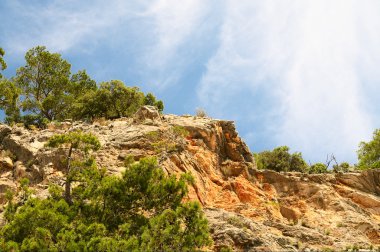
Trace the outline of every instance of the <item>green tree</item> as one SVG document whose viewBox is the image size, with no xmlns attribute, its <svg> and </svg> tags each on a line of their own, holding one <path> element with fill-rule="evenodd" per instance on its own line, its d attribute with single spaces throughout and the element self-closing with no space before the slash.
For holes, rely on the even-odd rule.
<svg viewBox="0 0 380 252">
<path fill-rule="evenodd" d="M 164 105 L 162 101 L 157 101 L 153 94 L 149 93 L 145 96 L 137 87 L 126 87 L 122 81 L 114 80 L 101 83 L 99 88 L 95 81 L 91 79 L 84 69 L 72 75 L 70 71 L 71 65 L 57 53 L 51 53 L 43 46 L 38 46 L 29 50 L 25 55 L 26 65 L 18 69 L 15 77 L 9 80 L 0 78 L 0 109 L 5 111 L 7 116 L 6 123 L 23 122 L 26 126 L 33 125 L 44 127 L 49 121 L 56 120 L 60 121 L 69 118 L 77 120 L 91 119 L 102 117 L 110 119 L 130 116 L 138 110 L 142 105 L 147 104 L 155 106 L 162 112 Z M 5 53 L 0 47 L 0 70 L 6 67 L 2 57 Z"/>
<path fill-rule="evenodd" d="M 70 77 L 70 70 L 71 66 L 66 60 L 62 59 L 60 54 L 56 53 L 51 53 L 43 46 L 38 46 L 28 51 L 25 56 L 26 65 L 18 69 L 15 80 L 17 87 L 21 89 L 22 94 L 24 98 L 21 103 L 21 107 L 23 111 L 43 117 L 49 120 L 62 119 L 66 116 L 62 113 L 65 111 L 66 105 L 64 101 L 65 94 L 68 90 Z"/>
<path fill-rule="evenodd" d="M 359 144 L 358 157 L 359 162 L 358 165 L 360 169 L 375 169 L 380 168 L 380 129 L 376 129 L 373 134 L 373 137 L 371 141 L 367 142 L 362 142 Z"/>
<path fill-rule="evenodd" d="M 69 93 L 76 99 L 78 98 L 90 90 L 95 91 L 97 90 L 97 86 L 96 81 L 90 78 L 90 77 L 86 72 L 85 70 L 80 70 L 82 71 L 78 71 L 78 73 L 72 75 L 70 79 Z"/>
<path fill-rule="evenodd" d="M 333 171 L 336 172 L 344 172 L 342 173 L 349 172 L 350 170 L 354 170 L 354 167 L 351 167 L 349 163 L 347 162 L 343 162 L 338 165 L 334 165 L 333 167 Z"/>
<path fill-rule="evenodd" d="M 99 91 L 101 93 L 100 97 L 105 99 L 103 101 L 107 102 L 107 107 L 108 109 L 106 115 L 107 118 L 118 118 L 131 115 L 139 109 L 143 104 L 144 94 L 136 87 L 127 87 L 123 82 L 116 80 L 111 80 L 113 81 L 101 83 Z"/>
<path fill-rule="evenodd" d="M 91 120 L 95 118 L 104 117 L 107 113 L 107 102 L 101 99 L 100 93 L 96 90 L 89 90 L 84 94 L 76 99 L 72 105 L 70 114 L 73 119 L 78 120 L 86 119 Z"/>
<path fill-rule="evenodd" d="M 205 246 L 210 245 L 211 241 L 206 221 L 198 203 L 183 203 L 183 199 L 187 192 L 187 183 L 193 181 L 189 175 L 184 174 L 178 180 L 173 176 L 167 176 L 153 158 L 144 158 L 137 162 L 127 164 L 125 172 L 120 176 L 107 176 L 104 170 L 94 169 L 92 173 L 84 173 L 87 179 L 80 181 L 73 191 L 77 196 L 74 204 L 68 204 L 61 196 L 59 186 L 51 186 L 49 190 L 51 196 L 42 200 L 31 196 L 28 201 L 17 209 L 12 219 L 7 219 L 7 223 L 0 231 L 0 248 L 4 250 L 11 248 L 20 249 L 24 251 L 198 251 Z"/>
<path fill-rule="evenodd" d="M 309 173 L 316 174 L 322 173 L 326 173 L 328 172 L 327 167 L 325 164 L 321 163 L 316 163 L 312 165 L 311 165 L 309 169 Z"/>
<path fill-rule="evenodd" d="M 67 203 L 72 204 L 71 191 L 71 184 L 75 178 L 77 174 L 80 169 L 89 164 L 87 154 L 91 151 L 97 151 L 100 147 L 100 143 L 98 139 L 93 135 L 84 133 L 80 131 L 74 131 L 67 134 L 56 135 L 50 138 L 46 145 L 50 147 L 56 147 L 54 148 L 65 146 L 68 148 L 68 152 L 65 158 L 65 167 L 64 172 L 66 177 L 65 186 L 65 199 Z M 84 162 L 72 162 L 74 151 L 82 152 L 85 156 Z"/>
<path fill-rule="evenodd" d="M 6 116 L 5 120 L 8 124 L 12 124 L 14 122 L 18 122 L 20 119 L 19 98 L 21 92 L 19 88 L 17 88 L 13 81 L 6 79 L 0 79 L 0 110 L 4 110 Z"/>
<path fill-rule="evenodd" d="M 265 151 L 258 153 L 254 155 L 256 160 L 257 165 L 259 169 L 266 169 L 273 170 L 278 172 L 283 171 L 292 171 L 305 172 L 308 166 L 305 161 L 304 161 L 300 152 L 296 152 L 292 154 L 289 153 L 289 147 L 285 146 L 280 146 L 282 147 L 277 147 L 271 151 Z"/>
<path fill-rule="evenodd" d="M 164 105 L 162 101 L 160 100 L 157 101 L 155 96 L 151 93 L 149 93 L 145 96 L 144 101 L 144 105 L 148 105 L 157 107 L 157 109 L 161 112 L 163 111 L 164 107 Z"/>
<path fill-rule="evenodd" d="M 3 57 L 5 54 L 4 50 L 2 50 L 4 49 L 0 47 L 0 71 L 3 71 L 2 70 L 6 69 L 7 66 L 5 61 L 4 61 Z M 0 72 L 0 78 L 2 78 L 2 76 L 1 72 Z"/>
</svg>

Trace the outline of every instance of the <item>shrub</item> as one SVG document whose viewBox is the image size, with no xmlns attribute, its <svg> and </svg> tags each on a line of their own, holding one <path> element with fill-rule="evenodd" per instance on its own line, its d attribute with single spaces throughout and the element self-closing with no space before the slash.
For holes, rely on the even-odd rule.
<svg viewBox="0 0 380 252">
<path fill-rule="evenodd" d="M 29 50 L 25 56 L 26 64 L 18 69 L 15 77 L 8 79 L 2 78 L 0 73 L 0 110 L 4 111 L 6 115 L 5 121 L 9 124 L 18 123 L 24 123 L 28 128 L 33 125 L 44 128 L 48 122 L 55 120 L 62 121 L 66 119 L 87 120 L 93 120 L 94 118 L 103 117 L 110 119 L 130 116 L 138 110 L 143 105 L 149 105 L 156 106 L 161 113 L 164 108 L 164 104 L 151 93 L 145 95 L 139 88 L 126 86 L 122 81 L 114 80 L 100 83 L 99 85 L 87 75 L 86 70 L 81 70 L 74 74 L 71 73 L 71 65 L 57 53 L 51 53 L 43 46 L 38 46 Z M 4 52 L 0 47 L 0 70 L 5 67 L 5 63 L 2 58 Z"/>
<path fill-rule="evenodd" d="M 196 116 L 199 117 L 203 118 L 207 117 L 207 115 L 206 111 L 202 108 L 197 108 L 196 111 Z"/>
<path fill-rule="evenodd" d="M 56 186 L 49 188 L 50 195 L 47 199 L 29 198 L 24 205 L 18 207 L 13 205 L 11 217 L 6 219 L 7 223 L 0 231 L 0 250 L 19 249 L 26 251 L 197 251 L 211 243 L 207 222 L 198 203 L 190 202 L 184 203 L 183 200 L 187 193 L 187 183 L 192 182 L 192 178 L 187 174 L 182 174 L 178 179 L 174 176 L 167 176 L 159 166 L 154 158 L 143 158 L 139 162 L 129 163 L 121 176 L 106 176 L 105 170 L 89 169 L 83 175 L 85 179 L 81 180 L 73 190 L 73 203 L 69 205 L 61 194 L 63 190 Z"/>
<path fill-rule="evenodd" d="M 376 129 L 373 134 L 373 138 L 371 141 L 367 142 L 362 142 L 359 144 L 358 157 L 359 162 L 357 166 L 361 169 L 371 169 L 380 168 L 380 129 Z"/>
<path fill-rule="evenodd" d="M 275 148 L 273 151 L 265 151 L 258 153 L 254 154 L 256 161 L 258 169 L 266 169 L 273 170 L 278 172 L 283 171 L 292 171 L 305 172 L 307 169 L 307 165 L 305 161 L 304 161 L 300 152 L 296 152 L 292 154 L 289 153 L 289 147 L 285 146 Z"/>
<path fill-rule="evenodd" d="M 345 162 L 343 162 L 338 165 L 334 165 L 333 167 L 333 171 L 336 172 L 344 172 L 342 173 L 349 172 L 350 170 L 354 170 L 354 167 L 351 167 L 349 163 Z"/>
<path fill-rule="evenodd" d="M 328 172 L 327 167 L 325 164 L 321 163 L 316 163 L 312 165 L 311 165 L 309 169 L 309 173 L 316 174 L 322 173 L 326 173 Z"/>
</svg>

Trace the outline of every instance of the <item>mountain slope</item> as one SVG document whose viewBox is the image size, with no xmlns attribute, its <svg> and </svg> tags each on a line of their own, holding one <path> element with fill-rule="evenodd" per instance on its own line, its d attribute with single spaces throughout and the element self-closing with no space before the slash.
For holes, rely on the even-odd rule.
<svg viewBox="0 0 380 252">
<path fill-rule="evenodd" d="M 297 173 L 281 173 L 257 170 L 254 159 L 245 143 L 239 137 L 232 121 L 219 120 L 189 116 L 161 115 L 150 106 L 142 108 L 133 118 L 124 118 L 112 121 L 99 120 L 93 123 L 75 122 L 51 123 L 46 130 L 29 130 L 16 126 L 12 128 L 0 124 L 0 140 L 2 151 L 0 162 L 0 204 L 4 204 L 6 190 L 17 190 L 19 178 L 28 177 L 38 196 L 46 197 L 48 183 L 62 183 L 63 179 L 61 157 L 65 150 L 52 150 L 43 146 L 50 136 L 73 130 L 81 130 L 95 134 L 102 143 L 102 147 L 95 155 L 99 167 L 106 167 L 109 173 L 116 174 L 122 172 L 124 160 L 132 157 L 137 160 L 145 156 L 156 155 L 163 169 L 170 174 L 191 173 L 195 179 L 195 183 L 190 188 L 189 199 L 198 201 L 202 204 L 210 225 L 214 240 L 214 251 L 224 247 L 229 247 L 239 250 L 321 249 L 325 248 L 344 249 L 355 245 L 363 247 L 377 246 L 380 242 L 379 224 L 380 220 L 380 171 L 374 170 L 358 173 L 313 175 Z"/>
</svg>

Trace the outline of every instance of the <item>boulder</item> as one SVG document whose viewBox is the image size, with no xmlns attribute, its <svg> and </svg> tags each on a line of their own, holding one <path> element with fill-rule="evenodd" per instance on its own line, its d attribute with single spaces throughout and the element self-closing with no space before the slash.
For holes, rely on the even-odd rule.
<svg viewBox="0 0 380 252">
<path fill-rule="evenodd" d="M 16 192 L 17 187 L 15 182 L 11 180 L 5 178 L 1 178 L 0 181 L 0 204 L 4 204 L 6 200 L 6 193 L 7 191 Z"/>
<path fill-rule="evenodd" d="M 17 181 L 23 178 L 28 178 L 31 184 L 35 184 L 40 182 L 42 181 L 44 176 L 43 171 L 43 169 L 41 169 L 36 165 L 34 164 L 26 166 L 20 161 L 15 162 L 14 176 Z"/>
<path fill-rule="evenodd" d="M 214 242 L 215 251 L 219 251 L 223 248 L 231 248 L 235 251 L 267 251 L 282 250 L 287 246 L 292 244 L 292 240 L 278 236 L 268 234 L 269 229 L 260 223 L 256 223 L 249 219 L 241 215 L 216 208 L 206 208 L 204 210 L 209 222 L 210 229 Z M 278 240 L 282 240 L 282 244 L 279 244 Z"/>
<path fill-rule="evenodd" d="M 302 214 L 299 210 L 289 207 L 285 206 L 281 206 L 280 208 L 280 212 L 282 216 L 289 220 L 296 222 L 299 220 Z"/>
<path fill-rule="evenodd" d="M 15 179 L 20 180 L 22 178 L 28 177 L 27 176 L 27 174 L 26 169 L 27 169 L 21 161 L 17 161 L 15 164 L 14 175 Z"/>
<path fill-rule="evenodd" d="M 11 158 L 9 157 L 0 157 L 0 173 L 5 172 L 3 171 L 8 171 L 13 169 L 13 162 Z"/>
<path fill-rule="evenodd" d="M 9 126 L 2 124 L 0 124 L 0 144 L 6 136 L 10 133 L 11 133 L 11 128 Z"/>
<path fill-rule="evenodd" d="M 149 105 L 141 107 L 134 115 L 133 118 L 135 123 L 138 123 L 143 122 L 148 119 L 154 121 L 161 121 L 160 113 L 159 112 L 157 108 L 153 106 L 147 106 Z"/>
</svg>

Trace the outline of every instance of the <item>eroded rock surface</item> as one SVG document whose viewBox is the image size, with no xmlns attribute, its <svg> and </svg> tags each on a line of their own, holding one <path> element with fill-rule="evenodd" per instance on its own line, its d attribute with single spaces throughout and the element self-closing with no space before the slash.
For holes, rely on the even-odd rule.
<svg viewBox="0 0 380 252">
<path fill-rule="evenodd" d="M 156 155 L 164 170 L 171 175 L 189 171 L 194 177 L 196 182 L 190 189 L 188 199 L 199 201 L 203 206 L 210 225 L 214 241 L 214 250 L 230 247 L 237 251 L 310 250 L 321 250 L 325 248 L 342 249 L 355 245 L 363 247 L 376 246 L 380 244 L 379 226 L 380 222 L 380 171 L 374 170 L 358 173 L 311 175 L 296 173 L 281 173 L 257 170 L 253 157 L 248 148 L 238 135 L 233 122 L 189 116 L 160 115 L 148 107 L 138 112 L 134 118 L 124 118 L 112 121 L 100 121 L 92 123 L 70 122 L 49 125 L 45 130 L 29 130 L 16 126 L 12 128 L 0 124 L 0 205 L 5 203 L 5 194 L 6 190 L 17 191 L 20 179 L 24 177 L 29 178 L 37 194 L 42 197 L 47 195 L 47 184 L 52 183 L 63 184 L 62 159 L 67 149 L 53 150 L 44 146 L 46 142 L 53 134 L 60 134 L 73 130 L 81 130 L 95 134 L 101 142 L 102 147 L 95 155 L 99 167 L 106 167 L 110 174 L 118 174 L 123 171 L 123 161 L 131 155 L 136 160 L 146 156 Z"/>
</svg>

